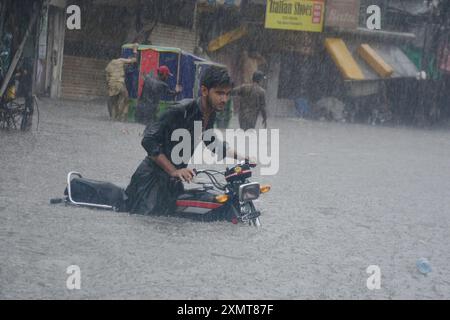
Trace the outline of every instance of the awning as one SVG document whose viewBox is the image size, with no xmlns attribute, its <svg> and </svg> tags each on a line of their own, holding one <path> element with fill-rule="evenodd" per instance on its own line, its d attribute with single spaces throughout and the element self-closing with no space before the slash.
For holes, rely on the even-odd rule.
<svg viewBox="0 0 450 320">
<path fill-rule="evenodd" d="M 388 65 L 392 67 L 393 71 L 392 75 L 389 78 L 393 79 L 398 78 L 415 78 L 419 71 L 416 66 L 398 46 L 378 43 L 368 43 L 375 51 Z M 367 80 L 373 80 L 384 79 L 375 72 L 375 70 L 364 61 L 357 52 L 360 43 L 349 43 L 350 51 L 351 51 L 357 62 L 360 66 Z"/>
<path fill-rule="evenodd" d="M 361 69 L 358 64 L 355 60 L 353 56 L 348 47 L 342 39 L 338 38 L 327 38 L 325 41 L 325 46 L 332 59 L 340 71 L 343 76 L 346 80 L 361 80 L 365 79 L 364 75 Z"/>
<path fill-rule="evenodd" d="M 240 27 L 235 29 L 231 31 L 225 33 L 210 42 L 208 46 L 208 51 L 212 52 L 218 50 L 223 47 L 231 43 L 240 39 L 248 34 L 248 32 L 247 27 L 243 26 Z"/>
<path fill-rule="evenodd" d="M 352 41 L 344 41 L 340 39 L 342 43 L 338 46 L 334 46 L 331 51 L 328 44 L 327 49 L 333 60 L 340 70 L 346 80 L 363 81 L 406 78 L 416 77 L 419 71 L 415 65 L 403 52 L 400 48 L 394 45 L 373 42 L 363 43 Z M 372 62 L 368 61 L 371 59 L 363 59 L 362 55 L 358 52 L 365 43 L 367 47 L 373 49 L 374 54 L 371 58 Z M 343 70 L 350 70 L 354 76 L 349 76 L 349 73 Z M 387 71 L 392 68 L 391 72 Z M 362 72 L 363 77 L 360 76 Z"/>
<path fill-rule="evenodd" d="M 424 0 L 409 0 L 407 5 L 405 1 L 401 0 L 390 0 L 388 3 L 388 8 L 391 10 L 396 10 L 396 11 L 408 13 L 408 14 L 417 16 L 429 14 L 431 10 L 431 9 Z"/>
</svg>

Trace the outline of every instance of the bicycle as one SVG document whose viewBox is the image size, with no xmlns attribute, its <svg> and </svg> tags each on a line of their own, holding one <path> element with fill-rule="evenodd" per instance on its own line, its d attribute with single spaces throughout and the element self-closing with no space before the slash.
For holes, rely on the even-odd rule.
<svg viewBox="0 0 450 320">
<path fill-rule="evenodd" d="M 19 102 L 16 96 L 8 93 L 0 98 L 0 129 L 4 129 L 8 130 L 12 129 L 26 131 L 28 128 L 27 124 L 28 118 L 34 114 L 28 110 L 27 110 L 25 102 Z M 36 106 L 38 120 L 37 125 L 37 129 L 39 125 L 39 109 L 36 95 L 33 95 L 33 103 L 34 105 L 32 110 L 34 110 L 34 106 Z"/>
</svg>

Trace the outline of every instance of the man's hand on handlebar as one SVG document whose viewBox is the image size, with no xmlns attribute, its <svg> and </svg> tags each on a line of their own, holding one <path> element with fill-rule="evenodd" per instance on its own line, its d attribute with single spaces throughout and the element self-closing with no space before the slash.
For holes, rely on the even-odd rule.
<svg viewBox="0 0 450 320">
<path fill-rule="evenodd" d="M 172 172 L 170 173 L 171 177 L 179 178 L 181 181 L 190 183 L 195 175 L 195 173 L 192 169 L 188 168 L 183 168 L 185 169 L 179 169 Z"/>
</svg>

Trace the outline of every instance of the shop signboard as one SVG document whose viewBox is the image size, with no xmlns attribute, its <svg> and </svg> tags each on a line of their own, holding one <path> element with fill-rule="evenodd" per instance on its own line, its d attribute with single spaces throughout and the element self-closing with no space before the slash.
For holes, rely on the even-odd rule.
<svg viewBox="0 0 450 320">
<path fill-rule="evenodd" d="M 268 29 L 272 29 L 293 30 L 300 31 L 321 32 L 323 31 L 325 4 L 325 0 L 267 0 L 265 26 Z"/>
<path fill-rule="evenodd" d="M 357 29 L 359 23 L 360 5 L 360 0 L 327 0 L 326 4 L 325 23 L 325 27 L 334 27 L 336 28 L 353 30 Z"/>
</svg>

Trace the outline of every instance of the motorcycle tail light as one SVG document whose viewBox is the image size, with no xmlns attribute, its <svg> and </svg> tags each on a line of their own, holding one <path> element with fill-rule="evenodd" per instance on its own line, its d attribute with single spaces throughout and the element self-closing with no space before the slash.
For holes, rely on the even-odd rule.
<svg viewBox="0 0 450 320">
<path fill-rule="evenodd" d="M 259 183 L 255 182 L 254 183 L 250 183 L 241 185 L 239 188 L 239 200 L 242 202 L 251 201 L 256 199 L 259 198 L 260 192 L 260 187 Z"/>
<path fill-rule="evenodd" d="M 219 195 L 215 197 L 216 201 L 220 203 L 224 203 L 228 201 L 229 197 L 228 195 L 222 194 L 223 195 Z"/>
<path fill-rule="evenodd" d="M 270 191 L 271 190 L 271 186 L 269 185 L 264 185 L 260 187 L 260 192 L 262 193 L 266 193 Z"/>
</svg>

